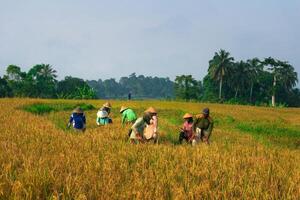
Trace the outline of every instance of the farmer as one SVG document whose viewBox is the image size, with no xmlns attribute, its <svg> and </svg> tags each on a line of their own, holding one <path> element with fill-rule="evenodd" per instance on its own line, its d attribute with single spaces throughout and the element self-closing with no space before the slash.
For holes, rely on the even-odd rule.
<svg viewBox="0 0 300 200">
<path fill-rule="evenodd" d="M 110 124 L 112 123 L 112 121 L 108 116 L 108 115 L 107 111 L 103 110 L 100 109 L 97 113 L 97 117 L 96 122 L 98 126 Z"/>
<path fill-rule="evenodd" d="M 108 114 L 109 115 L 111 111 L 111 107 L 112 107 L 110 103 L 108 102 L 107 102 L 104 104 L 103 105 L 100 110 L 103 110 L 107 112 Z"/>
<path fill-rule="evenodd" d="M 137 117 L 135 113 L 132 109 L 128 108 L 129 107 L 122 106 L 120 110 L 120 112 L 122 115 L 122 125 L 127 124 L 134 124 L 135 120 L 136 122 Z"/>
<path fill-rule="evenodd" d="M 145 141 L 144 140 L 144 130 L 146 126 L 150 124 L 151 117 L 148 113 L 144 113 L 143 117 L 138 118 L 131 128 L 130 137 L 131 144 L 132 143 L 137 144 L 137 143 Z"/>
<path fill-rule="evenodd" d="M 96 122 L 98 126 L 100 125 L 104 125 L 112 123 L 112 119 L 108 117 L 110 116 L 109 115 L 111 110 L 111 104 L 108 102 L 107 102 L 98 110 L 97 115 Z"/>
<path fill-rule="evenodd" d="M 209 141 L 213 128 L 213 120 L 210 116 L 209 114 L 210 114 L 209 108 L 204 108 L 202 112 L 202 114 L 197 115 L 194 124 L 194 128 L 193 126 L 194 132 L 195 132 L 199 135 L 198 136 L 201 140 L 201 141 L 206 143 L 207 144 L 211 143 Z"/>
<path fill-rule="evenodd" d="M 74 130 L 84 132 L 86 128 L 86 118 L 83 111 L 80 107 L 76 107 L 73 111 L 73 112 L 70 117 L 69 124 L 68 122 L 67 128 L 70 128 L 71 124 L 72 124 L 72 125 L 74 129 Z"/>
<path fill-rule="evenodd" d="M 188 142 L 193 144 L 191 145 L 195 145 L 196 143 L 195 135 L 193 129 L 193 115 L 187 113 L 183 116 L 184 122 L 179 135 L 179 143 L 182 144 L 182 142 L 184 139 Z"/>
<path fill-rule="evenodd" d="M 151 118 L 150 123 L 151 124 L 147 125 L 144 135 L 146 140 L 148 141 L 152 139 L 154 140 L 154 143 L 158 143 L 158 121 L 157 112 L 153 107 L 149 107 L 145 112 L 146 114 L 150 115 Z"/>
</svg>

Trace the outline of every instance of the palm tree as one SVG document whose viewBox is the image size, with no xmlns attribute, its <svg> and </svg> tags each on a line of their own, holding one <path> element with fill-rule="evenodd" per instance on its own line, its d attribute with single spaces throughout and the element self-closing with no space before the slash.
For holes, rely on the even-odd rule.
<svg viewBox="0 0 300 200">
<path fill-rule="evenodd" d="M 258 82 L 258 78 L 259 74 L 263 71 L 263 66 L 261 62 L 258 58 L 255 58 L 247 60 L 247 72 L 248 80 L 250 84 L 250 94 L 249 99 L 250 103 L 252 102 L 253 90 L 254 84 Z"/>
<path fill-rule="evenodd" d="M 52 80 L 56 78 L 57 78 L 57 74 L 56 76 L 57 71 L 53 69 L 51 65 L 47 64 L 40 64 L 40 68 L 39 75 L 40 75 L 47 80 Z"/>
<path fill-rule="evenodd" d="M 235 96 L 234 98 L 236 99 L 238 95 L 238 92 L 241 92 L 242 89 L 247 87 L 248 83 L 248 71 L 247 73 L 248 68 L 247 63 L 243 61 L 241 61 L 234 63 L 230 68 L 230 69 L 228 72 L 230 73 L 229 84 L 234 90 L 235 92 Z"/>
<path fill-rule="evenodd" d="M 281 75 L 281 79 L 280 80 L 284 87 L 286 91 L 291 91 L 291 90 L 294 86 L 295 88 L 297 81 L 298 83 L 297 72 L 294 71 L 294 67 L 291 65 L 286 61 L 278 61 L 280 65 L 282 68 L 280 70 Z"/>
<path fill-rule="evenodd" d="M 37 64 L 30 69 L 27 75 L 27 79 L 28 83 L 32 86 L 29 86 L 32 88 L 31 91 L 35 97 L 50 97 L 54 95 L 56 80 L 57 75 L 56 74 L 56 70 L 53 69 L 51 65 L 47 64 Z"/>
<path fill-rule="evenodd" d="M 225 50 L 220 49 L 219 53 L 216 52 L 212 60 L 209 61 L 209 67 L 208 71 L 210 75 L 211 78 L 217 81 L 219 81 L 219 99 L 223 98 L 222 97 L 222 87 L 224 79 L 224 78 L 227 74 L 228 71 L 234 60 L 234 58 L 232 57 L 230 57 L 230 53 L 225 51 Z"/>
<path fill-rule="evenodd" d="M 294 67 L 287 62 L 285 61 L 280 61 L 270 57 L 265 59 L 263 63 L 266 66 L 268 66 L 268 70 L 270 70 L 273 76 L 272 98 L 272 106 L 275 107 L 275 99 L 277 86 L 277 82 L 278 82 L 284 86 L 287 91 L 288 91 L 294 87 L 298 81 L 297 77 L 297 73 L 294 71 Z"/>
</svg>

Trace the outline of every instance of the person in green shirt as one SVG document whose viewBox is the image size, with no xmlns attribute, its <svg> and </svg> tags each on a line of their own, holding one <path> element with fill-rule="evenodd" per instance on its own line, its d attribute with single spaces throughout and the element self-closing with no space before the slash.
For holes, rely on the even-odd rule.
<svg viewBox="0 0 300 200">
<path fill-rule="evenodd" d="M 122 125 L 129 124 L 134 124 L 137 118 L 136 114 L 135 113 L 132 109 L 128 108 L 129 107 L 122 106 L 120 110 L 120 112 L 122 115 Z"/>
<path fill-rule="evenodd" d="M 207 144 L 211 143 L 209 141 L 213 128 L 213 119 L 210 117 L 209 112 L 209 108 L 204 108 L 202 112 L 202 114 L 197 115 L 194 124 L 193 129 L 194 127 L 194 132 L 196 132 L 201 140 L 201 141 L 206 143 Z"/>
</svg>

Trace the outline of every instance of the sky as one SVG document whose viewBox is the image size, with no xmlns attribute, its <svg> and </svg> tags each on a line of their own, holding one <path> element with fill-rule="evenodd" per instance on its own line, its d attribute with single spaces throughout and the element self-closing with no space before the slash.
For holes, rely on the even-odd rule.
<svg viewBox="0 0 300 200">
<path fill-rule="evenodd" d="M 91 80 L 114 78 L 118 79 L 122 76 L 127 76 L 132 73 L 141 74 L 149 76 L 169 77 L 172 81 L 177 75 L 190 74 L 198 80 L 203 78 L 207 73 L 208 61 L 213 57 L 214 53 L 222 49 L 229 51 L 236 61 L 256 57 L 260 58 L 271 57 L 288 61 L 294 66 L 299 75 L 300 72 L 300 0 L 253 0 L 249 1 L 233 0 L 133 0 L 25 0 L 0 0 L 0 75 L 4 75 L 7 65 L 14 64 L 20 66 L 23 71 L 28 71 L 33 65 L 41 63 L 50 64 L 57 70 L 59 80 L 68 75 Z"/>
</svg>

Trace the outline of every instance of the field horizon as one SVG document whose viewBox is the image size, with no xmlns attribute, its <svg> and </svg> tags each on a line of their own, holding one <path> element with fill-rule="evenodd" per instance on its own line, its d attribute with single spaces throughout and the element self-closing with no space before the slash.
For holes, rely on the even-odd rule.
<svg viewBox="0 0 300 200">
<path fill-rule="evenodd" d="M 0 199 L 201 199 L 300 199 L 300 108 L 278 108 L 232 105 L 151 100 L 133 101 L 109 100 L 113 107 L 111 115 L 114 123 L 106 127 L 96 127 L 96 112 L 106 100 L 76 100 L 13 98 L 0 99 Z M 132 145 L 125 139 L 129 126 L 122 127 L 119 109 L 123 104 L 131 108 L 140 116 L 147 107 L 152 106 L 158 109 L 160 141 L 159 145 L 151 144 Z M 182 123 L 182 117 L 184 113 L 189 112 L 195 115 L 201 112 L 204 107 L 209 107 L 215 123 L 211 139 L 211 145 L 199 144 L 193 147 L 188 144 L 178 145 L 178 133 Z M 94 107 L 85 111 L 87 118 L 87 129 L 85 133 L 79 134 L 67 129 L 66 125 L 73 106 L 79 104 L 88 104 Z M 50 107 L 49 112 L 36 114 L 26 111 L 25 107 L 40 104 Z"/>
</svg>

